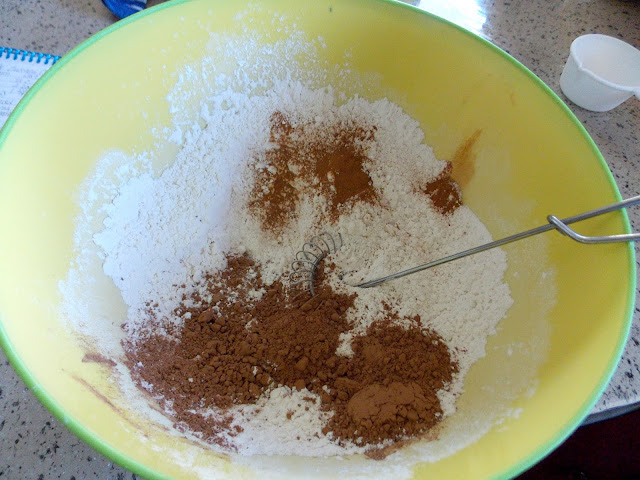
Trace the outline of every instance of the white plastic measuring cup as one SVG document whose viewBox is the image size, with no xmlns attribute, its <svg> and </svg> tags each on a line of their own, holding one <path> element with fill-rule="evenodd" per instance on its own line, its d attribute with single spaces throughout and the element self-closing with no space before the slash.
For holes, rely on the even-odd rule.
<svg viewBox="0 0 640 480">
<path fill-rule="evenodd" d="M 572 42 L 568 59 L 560 79 L 560 86 L 564 94 L 574 103 L 581 107 L 592 111 L 603 112 L 614 108 L 634 95 L 640 99 L 640 50 L 616 38 L 599 34 L 588 34 L 577 38 Z"/>
</svg>

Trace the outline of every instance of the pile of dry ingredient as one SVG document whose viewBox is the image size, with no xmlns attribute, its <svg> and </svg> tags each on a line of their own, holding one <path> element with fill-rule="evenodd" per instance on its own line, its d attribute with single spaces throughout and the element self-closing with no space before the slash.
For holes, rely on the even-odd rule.
<svg viewBox="0 0 640 480">
<path fill-rule="evenodd" d="M 349 440 L 359 445 L 379 445 L 421 434 L 440 420 L 442 413 L 436 393 L 450 381 L 457 368 L 452 362 L 447 347 L 435 333 L 423 328 L 418 315 L 408 328 L 392 325 L 393 314 L 388 310 L 380 312 L 379 320 L 353 342 L 353 355 L 349 357 L 336 355 L 339 335 L 350 329 L 345 314 L 354 304 L 351 296 L 335 293 L 326 284 L 312 297 L 306 292 L 293 295 L 279 281 L 267 287 L 262 283 L 254 262 L 248 256 L 229 258 L 228 268 L 207 280 L 207 289 L 215 298 L 209 307 L 179 307 L 178 315 L 190 314 L 182 328 L 171 328 L 151 335 L 135 345 L 128 344 L 126 350 L 131 368 L 139 362 L 145 367 L 135 369 L 141 384 L 154 384 L 154 393 L 162 395 L 163 401 L 171 403 L 176 421 L 183 427 L 203 434 L 204 439 L 233 449 L 233 434 L 242 430 L 240 424 L 231 429 L 232 414 L 214 420 L 197 411 L 203 408 L 215 408 L 222 412 L 234 405 L 254 403 L 272 386 L 284 386 L 316 395 L 306 397 L 307 401 L 318 402 L 321 410 L 333 413 L 321 432 L 339 441 Z M 247 293 L 257 287 L 267 289 L 259 301 L 252 301 Z M 286 416 L 291 417 L 295 412 L 289 409 Z"/>
<path fill-rule="evenodd" d="M 180 304 L 174 315 L 188 318 L 179 328 L 170 324 L 162 332 L 152 331 L 142 340 L 126 343 L 126 356 L 140 383 L 150 384 L 174 410 L 176 421 L 193 431 L 202 432 L 205 440 L 233 448 L 231 415 L 214 421 L 196 410 L 213 407 L 223 412 L 233 405 L 255 403 L 265 391 L 277 385 L 314 393 L 323 410 L 333 414 L 321 431 L 339 442 L 347 440 L 359 445 L 377 446 L 422 434 L 443 418 L 437 392 L 449 384 L 457 369 L 442 338 L 422 324 L 419 314 L 404 320 L 405 326 L 394 325 L 397 316 L 388 305 L 382 307 L 366 333 L 353 340 L 351 356 L 336 355 L 340 335 L 351 330 L 347 315 L 358 293 L 337 293 L 319 277 L 316 295 L 286 288 L 287 271 L 282 272 L 282 278 L 268 285 L 261 280 L 260 269 L 249 254 L 228 258 L 226 268 L 207 276 L 205 291 L 211 294 L 211 301 L 203 301 L 201 287 L 188 298 L 192 307 Z M 266 166 L 251 172 L 253 185 L 247 199 L 248 209 L 260 222 L 265 233 L 275 236 L 295 220 L 300 196 L 323 196 L 327 207 L 318 219 L 318 225 L 332 226 L 341 213 L 348 212 L 359 201 L 382 207 L 366 169 L 366 143 L 375 139 L 375 127 L 366 128 L 356 123 L 323 125 L 324 135 L 316 135 L 312 124 L 293 125 L 280 111 L 272 114 L 270 142 L 275 145 L 260 159 Z M 460 193 L 448 176 L 449 168 L 445 168 L 443 176 L 420 187 L 425 202 L 431 200 L 435 209 L 449 215 L 460 203 Z M 258 300 L 251 297 L 254 291 L 264 291 Z"/>
<path fill-rule="evenodd" d="M 451 164 L 435 159 L 415 121 L 386 99 L 371 103 L 356 97 L 337 107 L 332 89 L 310 90 L 298 84 L 282 84 L 260 97 L 222 94 L 204 115 L 205 127 L 196 126 L 184 135 L 183 148 L 174 164 L 156 178 L 147 172 L 124 183 L 106 210 L 105 228 L 93 238 L 104 251 L 104 269 L 121 291 L 129 309 L 123 344 L 127 363 L 137 385 L 151 394 L 174 421 L 176 429 L 194 434 L 225 451 L 253 454 L 331 455 L 361 452 L 380 459 L 396 444 L 424 435 L 452 412 L 468 368 L 483 355 L 486 340 L 512 303 L 502 278 L 507 260 L 498 249 L 479 259 L 464 259 L 455 267 L 365 290 L 349 286 L 358 281 L 398 270 L 490 239 L 487 231 L 468 208 L 462 205 L 459 187 L 451 179 Z M 327 259 L 318 276 L 315 297 L 288 284 L 289 266 L 302 242 L 324 230 L 343 233 L 345 247 Z"/>
</svg>

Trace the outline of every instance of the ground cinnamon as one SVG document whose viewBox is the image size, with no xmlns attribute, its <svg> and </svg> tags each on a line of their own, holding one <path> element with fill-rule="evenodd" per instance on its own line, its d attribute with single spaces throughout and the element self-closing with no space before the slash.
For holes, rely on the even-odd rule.
<svg viewBox="0 0 640 480">
<path fill-rule="evenodd" d="M 435 209 L 444 215 L 451 214 L 462 205 L 462 194 L 458 185 L 451 177 L 453 169 L 451 162 L 447 162 L 446 166 L 440 174 L 434 179 L 426 183 L 421 189 L 431 200 Z"/>
<path fill-rule="evenodd" d="M 302 123 L 294 126 L 286 115 L 277 111 L 271 116 L 270 141 L 274 147 L 266 151 L 263 157 L 256 159 L 259 168 L 256 173 L 249 206 L 261 220 L 264 228 L 277 233 L 287 226 L 296 215 L 297 206 L 302 196 L 322 194 L 327 200 L 327 215 L 325 224 L 338 218 L 339 214 L 355 202 L 376 203 L 377 196 L 366 168 L 366 143 L 373 141 L 375 127 L 336 124 L 322 127 L 322 134 L 318 134 L 319 127 L 313 123 Z"/>
</svg>

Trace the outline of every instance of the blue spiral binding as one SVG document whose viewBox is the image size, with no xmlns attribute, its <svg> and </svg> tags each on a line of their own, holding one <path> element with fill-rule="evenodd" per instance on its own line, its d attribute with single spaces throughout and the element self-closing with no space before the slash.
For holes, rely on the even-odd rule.
<svg viewBox="0 0 640 480">
<path fill-rule="evenodd" d="M 34 52 L 26 50 L 17 49 L 4 47 L 0 47 L 0 58 L 3 58 L 24 61 L 47 64 L 51 63 L 51 65 L 55 64 L 61 57 L 59 56 Z"/>
</svg>

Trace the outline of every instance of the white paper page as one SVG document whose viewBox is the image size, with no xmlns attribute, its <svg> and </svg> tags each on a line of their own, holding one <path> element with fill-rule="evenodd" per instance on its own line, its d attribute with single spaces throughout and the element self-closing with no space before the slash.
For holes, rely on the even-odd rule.
<svg viewBox="0 0 640 480">
<path fill-rule="evenodd" d="M 20 100 L 43 73 L 55 63 L 59 57 L 20 50 L 9 49 L 0 47 L 0 128 L 2 127 L 10 114 Z"/>
</svg>

